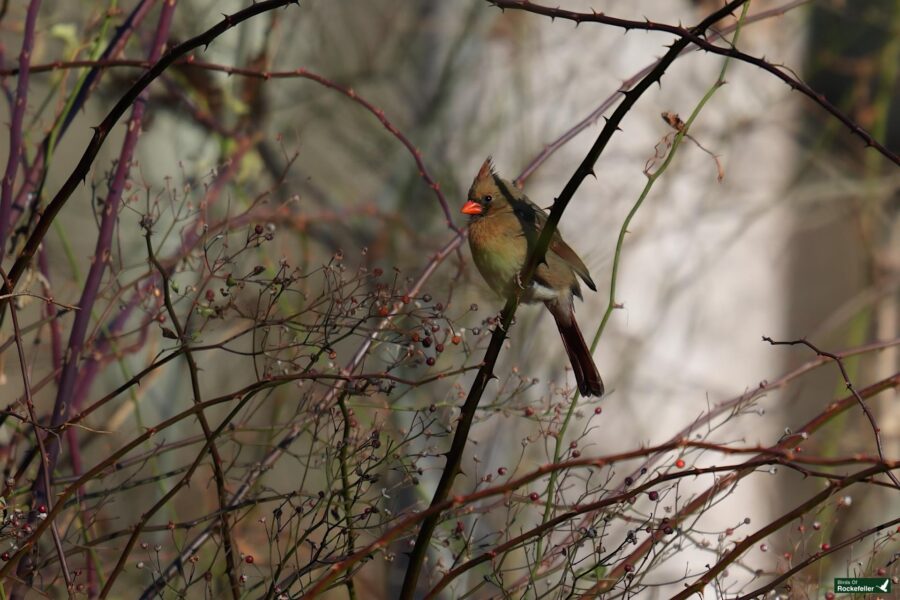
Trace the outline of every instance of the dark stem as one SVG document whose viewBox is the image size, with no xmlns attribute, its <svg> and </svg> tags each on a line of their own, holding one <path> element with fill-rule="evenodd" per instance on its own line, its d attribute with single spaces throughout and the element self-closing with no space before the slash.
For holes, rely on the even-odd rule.
<svg viewBox="0 0 900 600">
<path fill-rule="evenodd" d="M 203 410 L 198 410 L 197 419 L 200 424 L 210 452 L 219 505 L 224 551 L 226 562 L 226 572 L 234 600 L 239 600 L 241 594 L 229 517 L 226 509 L 228 502 L 221 456 L 213 438 L 213 434 Z M 180 342 L 188 366 L 194 405 L 198 407 L 202 406 L 203 402 L 199 379 L 199 370 L 186 332 L 179 319 L 171 298 L 169 278 L 167 272 L 159 262 L 152 247 L 151 230 L 147 227 L 145 237 L 149 260 L 160 275 L 164 302 L 169 319 Z"/>
</svg>

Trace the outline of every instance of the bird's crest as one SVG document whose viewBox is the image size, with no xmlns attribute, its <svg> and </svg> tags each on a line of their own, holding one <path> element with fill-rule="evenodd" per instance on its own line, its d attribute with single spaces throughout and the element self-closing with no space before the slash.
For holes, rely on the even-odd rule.
<svg viewBox="0 0 900 600">
<path fill-rule="evenodd" d="M 482 165 L 476 177 L 476 181 L 483 181 L 491 178 L 494 174 L 494 170 L 491 156 L 488 156 Z"/>
</svg>

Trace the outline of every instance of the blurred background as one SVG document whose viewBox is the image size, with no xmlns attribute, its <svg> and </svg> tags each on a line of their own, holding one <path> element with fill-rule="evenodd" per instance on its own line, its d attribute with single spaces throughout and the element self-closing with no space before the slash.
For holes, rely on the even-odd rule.
<svg viewBox="0 0 900 600">
<path fill-rule="evenodd" d="M 142 223 L 151 216 L 156 251 L 169 273 L 192 344 L 213 347 L 196 355 L 205 399 L 224 395 L 283 372 L 382 372 L 417 381 L 439 371 L 448 375 L 424 385 L 367 381 L 336 410 L 330 382 L 295 382 L 247 404 L 221 442 L 228 491 L 252 500 L 233 522 L 234 546 L 256 559 L 241 565 L 249 598 L 262 594 L 277 580 L 295 598 L 320 578 L 329 533 L 306 528 L 302 511 L 278 537 L 271 506 L 258 498 L 338 489 L 342 426 L 351 416 L 361 431 L 395 441 L 398 454 L 370 467 L 377 479 L 353 500 L 381 511 L 356 541 L 375 539 L 398 515 L 429 503 L 458 412 L 490 337 L 491 320 L 503 307 L 474 270 L 466 242 L 441 255 L 455 237 L 440 203 L 445 200 L 454 227 L 466 225 L 459 209 L 477 169 L 489 154 L 503 178 L 520 178 L 530 199 L 548 209 L 601 131 L 605 104 L 666 51 L 674 36 L 500 10 L 481 0 L 330 0 L 265 13 L 235 28 L 192 56 L 212 69 L 177 63 L 149 87 L 139 136 L 80 362 L 76 398 L 89 407 L 173 348 L 157 276 L 149 263 Z M 575 309 L 586 338 L 593 338 L 611 302 L 616 305 L 593 353 L 609 392 L 601 401 L 572 403 L 574 383 L 552 320 L 542 308 L 521 306 L 468 443 L 458 494 L 489 484 L 486 474 L 523 473 L 566 458 L 613 454 L 664 442 L 677 435 L 743 447 L 774 445 L 848 393 L 835 363 L 778 380 L 817 356 L 805 346 L 772 347 L 761 338 L 807 339 L 832 352 L 874 344 L 879 350 L 846 359 L 847 372 L 857 389 L 896 375 L 900 362 L 900 171 L 815 104 L 755 66 L 732 61 L 716 89 L 724 58 L 691 49 L 638 101 L 567 209 L 559 227 L 599 284 Z M 807 82 L 890 149 L 899 149 L 900 4 L 890 0 L 752 0 L 736 46 Z M 573 556 L 627 555 L 636 530 L 677 510 L 714 482 L 709 476 L 683 480 L 662 496 L 557 528 L 536 545 L 511 549 L 502 567 L 476 567 L 453 581 L 442 597 L 560 597 L 590 586 L 562 548 L 602 520 L 604 551 L 579 544 Z M 614 595 L 670 596 L 724 555 L 730 545 L 823 489 L 822 479 L 782 470 L 753 473 L 709 502 L 659 555 L 639 564 L 631 587 L 615 587 Z M 109 535 L 127 528 L 182 475 L 203 444 L 199 424 L 191 417 L 140 447 L 142 460 L 106 472 L 84 490 L 88 521 L 70 515 L 71 566 L 81 569 L 85 594 L 96 594 L 125 540 Z M 77 163 L 95 126 L 142 71 L 141 65 L 105 66 L 83 105 L 70 114 L 67 101 L 87 69 L 52 69 L 30 75 L 18 191 L 44 137 L 69 113 L 73 119 L 52 153 L 44 185 L 26 196 L 36 207 L 50 199 Z M 837 496 L 749 551 L 709 589 L 718 597 L 750 591 L 831 540 L 840 540 L 898 515 L 897 490 L 873 485 Z M 486 501 L 447 521 L 423 578 L 433 583 L 455 565 L 575 504 L 618 488 L 644 459 L 614 465 L 590 478 L 582 471 L 564 471 L 551 494 L 535 504 Z M 43 272 L 33 271 L 19 287 L 75 305 L 94 261 L 110 175 L 121 155 L 128 111 L 43 242 Z M 144 10 L 116 59 L 147 60 L 157 33 L 161 2 L 79 0 L 40 3 L 31 65 L 96 58 L 128 16 Z M 76 435 L 81 467 L 63 444 L 56 478 L 63 486 L 150 427 L 191 407 L 191 376 L 183 360 L 174 360 L 93 413 Z M 112 593 L 134 598 L 157 579 L 208 524 L 179 525 L 217 510 L 212 468 L 206 464 L 149 524 Z M 791 578 L 791 596 L 821 597 L 835 575 L 875 573 L 898 548 L 896 537 L 880 545 L 854 546 Z M 719 1 L 567 0 L 554 7 L 689 26 L 721 6 Z M 60 366 L 74 316 L 58 317 L 58 342 L 45 322 L 25 336 L 32 382 L 48 378 L 34 396 L 38 416 L 53 412 Z M 872 427 L 856 405 L 802 442 L 802 452 L 829 457 L 875 453 Z M 405 535 L 354 574 L 357 590 L 334 588 L 330 597 L 393 598 L 398 594 L 410 541 Z M 666 111 L 686 119 L 711 88 L 715 90 L 668 169 L 655 181 L 624 236 L 614 298 L 610 292 L 618 232 L 672 144 L 674 129 L 659 116 Z M 180 0 L 164 38 L 169 47 L 194 36 L 246 2 Z M 200 567 L 213 564 L 213 583 L 179 573 L 161 596 L 210 594 L 225 589 L 218 541 L 196 550 Z M 2 69 L 16 66 L 30 2 L 14 0 L 2 4 Z M 900 455 L 900 424 L 893 387 L 870 400 L 888 458 Z M 26 430 L 9 419 L 0 431 L 9 476 L 21 468 Z M 3 355 L 4 396 L 10 404 L 22 393 L 21 370 L 9 347 Z M 343 302 L 356 293 L 372 306 L 367 319 L 352 327 Z M 723 46 L 733 37 L 738 13 L 715 24 L 710 39 Z M 6 73 L 1 120 L 10 123 L 18 78 Z M 26 503 L 34 473 L 26 470 L 6 499 Z M 20 303 L 21 322 L 39 322 L 46 307 L 34 299 Z M 686 454 L 691 466 L 723 464 L 721 453 Z M 229 281 L 259 268 L 269 285 Z M 704 416 L 743 394 L 745 401 L 703 422 Z M 209 409 L 212 425 L 229 416 L 230 404 Z M 649 476 L 674 462 L 672 453 L 656 458 Z M 228 74 L 226 66 L 269 74 L 269 78 Z M 61 598 L 48 575 L 32 584 Z M 377 325 L 397 303 L 401 314 L 387 326 Z M 5 247 L 7 271 L 22 236 Z M 8 143 L 0 143 L 0 164 L 7 164 Z M 469 532 L 461 549 L 453 527 Z"/>
</svg>

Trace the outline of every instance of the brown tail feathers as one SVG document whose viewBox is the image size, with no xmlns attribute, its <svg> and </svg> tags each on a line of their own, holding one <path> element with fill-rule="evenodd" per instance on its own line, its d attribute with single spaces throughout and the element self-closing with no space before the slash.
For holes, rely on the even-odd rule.
<svg viewBox="0 0 900 600">
<path fill-rule="evenodd" d="M 574 311 L 571 303 L 567 306 L 556 303 L 546 303 L 547 307 L 553 315 L 574 373 L 580 393 L 584 396 L 602 396 L 604 392 L 604 385 L 593 360 L 590 351 L 574 318 Z"/>
</svg>

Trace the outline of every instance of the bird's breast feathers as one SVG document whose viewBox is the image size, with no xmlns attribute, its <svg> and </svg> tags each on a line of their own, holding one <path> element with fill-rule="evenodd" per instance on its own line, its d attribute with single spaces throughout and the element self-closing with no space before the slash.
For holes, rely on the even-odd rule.
<svg viewBox="0 0 900 600">
<path fill-rule="evenodd" d="M 516 291 L 517 282 L 526 257 L 527 239 L 515 228 L 498 226 L 487 218 L 469 226 L 469 241 L 474 263 L 485 280 L 494 291 L 504 299 Z M 533 281 L 520 300 L 525 303 L 540 302 L 558 299 L 560 292 L 537 281 Z"/>
</svg>

